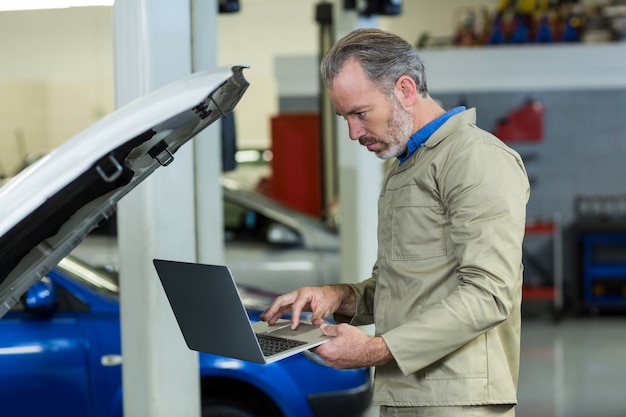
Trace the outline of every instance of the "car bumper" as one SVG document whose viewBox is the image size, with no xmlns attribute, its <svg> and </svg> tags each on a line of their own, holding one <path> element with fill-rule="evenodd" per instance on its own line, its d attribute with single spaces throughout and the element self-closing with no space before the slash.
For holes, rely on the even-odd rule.
<svg viewBox="0 0 626 417">
<path fill-rule="evenodd" d="M 356 417 L 360 416 L 367 410 L 371 403 L 372 393 L 372 387 L 369 379 L 368 382 L 359 387 L 348 390 L 314 394 L 308 397 L 309 403 L 314 415 L 318 417 L 335 416 L 340 415 L 343 417 Z"/>
</svg>

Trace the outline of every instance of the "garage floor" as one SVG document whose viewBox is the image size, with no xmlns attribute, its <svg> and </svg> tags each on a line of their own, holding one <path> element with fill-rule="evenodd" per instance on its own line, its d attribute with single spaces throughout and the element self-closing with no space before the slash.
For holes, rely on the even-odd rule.
<svg viewBox="0 0 626 417">
<path fill-rule="evenodd" d="M 525 319 L 523 323 L 521 365 L 518 395 L 519 404 L 516 413 L 516 417 L 588 417 L 592 416 L 613 417 L 626 416 L 626 316 L 616 317 L 604 317 L 565 319 L 559 323 L 554 323 L 548 318 Z M 378 411 L 376 407 L 372 407 L 365 417 L 378 417 Z"/>
</svg>

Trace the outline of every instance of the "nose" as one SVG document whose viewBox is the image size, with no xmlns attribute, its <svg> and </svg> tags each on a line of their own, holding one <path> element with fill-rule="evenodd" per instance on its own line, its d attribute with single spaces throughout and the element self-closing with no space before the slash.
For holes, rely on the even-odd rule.
<svg viewBox="0 0 626 417">
<path fill-rule="evenodd" d="M 366 134 L 366 131 L 358 120 L 348 120 L 348 122 L 349 136 L 352 141 L 357 140 Z"/>
</svg>

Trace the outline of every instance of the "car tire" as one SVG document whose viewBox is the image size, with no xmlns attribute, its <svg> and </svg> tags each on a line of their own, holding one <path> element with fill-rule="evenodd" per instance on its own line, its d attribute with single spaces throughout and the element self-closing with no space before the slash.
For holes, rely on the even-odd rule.
<svg viewBox="0 0 626 417">
<path fill-rule="evenodd" d="M 230 378 L 216 377 L 204 377 L 201 382 L 201 403 L 202 417 L 284 417 L 283 414 L 271 398 L 257 388 L 243 381 Z"/>
<path fill-rule="evenodd" d="M 203 405 L 202 410 L 202 417 L 258 417 L 246 410 L 236 405 L 231 404 L 221 403 L 217 401 L 209 403 L 211 404 Z"/>
</svg>

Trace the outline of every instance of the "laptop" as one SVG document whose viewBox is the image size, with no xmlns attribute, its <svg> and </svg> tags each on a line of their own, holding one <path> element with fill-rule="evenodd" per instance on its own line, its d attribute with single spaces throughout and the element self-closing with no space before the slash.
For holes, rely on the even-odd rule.
<svg viewBox="0 0 626 417">
<path fill-rule="evenodd" d="M 174 314 L 188 347 L 192 350 L 264 364 L 274 362 L 320 345 L 331 338 L 322 334 L 318 326 L 301 322 L 296 330 L 291 330 L 291 321 L 282 319 L 273 325 L 261 321 L 251 324 L 233 277 L 227 266 L 211 265 L 154 259 L 153 262 Z"/>
</svg>

